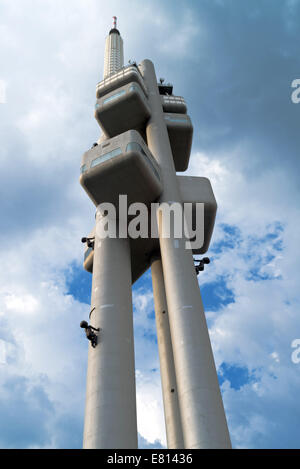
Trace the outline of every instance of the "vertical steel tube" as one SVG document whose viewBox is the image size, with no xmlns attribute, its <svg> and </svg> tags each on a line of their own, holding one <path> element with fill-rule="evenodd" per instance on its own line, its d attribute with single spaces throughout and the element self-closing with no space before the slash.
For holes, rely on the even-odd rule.
<svg viewBox="0 0 300 469">
<path fill-rule="evenodd" d="M 159 237 L 166 292 L 178 390 L 178 395 L 183 431 L 185 447 L 190 449 L 197 448 L 230 448 L 231 444 L 210 341 L 191 250 L 185 249 L 185 239 L 175 239 L 173 235 L 168 238 L 164 238 L 160 230 Z M 176 177 L 175 169 L 157 83 L 154 67 L 151 61 L 145 59 L 140 66 L 149 94 L 149 102 L 152 114 L 146 129 L 147 140 L 149 148 L 161 167 L 164 189 L 159 202 L 182 202 Z M 162 229 L 165 221 L 162 217 Z"/>
<path fill-rule="evenodd" d="M 136 391 L 135 386 L 133 323 L 131 284 L 131 268 L 129 239 L 108 238 L 100 240 L 97 234 L 97 227 L 101 217 L 97 211 L 94 253 L 91 305 L 92 309 L 90 321 L 92 326 L 100 329 L 97 347 L 93 348 L 89 346 L 85 418 L 83 447 L 87 449 L 133 449 L 137 447 Z"/>
<path fill-rule="evenodd" d="M 162 265 L 160 256 L 154 256 L 151 261 L 151 268 L 155 311 L 158 345 L 160 364 L 160 370 L 162 385 L 164 408 L 167 442 L 169 449 L 183 449 L 184 445 L 180 413 L 178 399 L 178 392 L 175 373 L 173 353 L 171 339 L 169 323 L 167 303 L 163 276 Z"/>
</svg>

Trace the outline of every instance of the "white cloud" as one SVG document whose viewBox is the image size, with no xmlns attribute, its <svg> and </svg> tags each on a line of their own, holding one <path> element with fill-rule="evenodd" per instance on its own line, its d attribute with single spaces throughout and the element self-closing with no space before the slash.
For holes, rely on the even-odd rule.
<svg viewBox="0 0 300 469">
<path fill-rule="evenodd" d="M 166 437 L 164 419 L 162 404 L 162 393 L 159 373 L 155 371 L 151 373 L 148 372 L 144 373 L 137 370 L 136 374 L 137 392 L 137 405 L 138 427 L 139 432 L 148 442 L 153 443 L 158 440 L 162 445 L 166 447 Z"/>
<path fill-rule="evenodd" d="M 7 84 L 4 80 L 0 79 L 0 104 L 2 104 L 6 103 L 6 94 Z"/>
<path fill-rule="evenodd" d="M 16 295 L 13 293 L 5 295 L 4 299 L 5 305 L 8 311 L 11 310 L 16 314 L 31 314 L 36 312 L 39 306 L 37 300 L 30 294 L 20 295 Z"/>
</svg>

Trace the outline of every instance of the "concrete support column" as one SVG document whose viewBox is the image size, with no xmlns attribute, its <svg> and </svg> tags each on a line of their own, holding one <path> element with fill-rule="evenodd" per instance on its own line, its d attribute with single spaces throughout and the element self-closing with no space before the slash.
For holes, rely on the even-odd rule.
<svg viewBox="0 0 300 469">
<path fill-rule="evenodd" d="M 185 239 L 175 239 L 173 235 L 169 238 L 164 238 L 160 230 L 160 246 L 164 276 L 174 357 L 180 409 L 184 438 L 185 448 L 230 448 L 231 444 L 212 351 L 191 250 L 185 249 Z M 147 141 L 150 150 L 161 167 L 164 189 L 159 202 L 182 202 L 176 177 L 173 159 L 156 78 L 154 67 L 151 61 L 145 59 L 140 66 L 149 94 L 149 102 L 152 114 L 146 129 Z M 165 221 L 162 217 L 162 229 Z"/>
<path fill-rule="evenodd" d="M 84 435 L 83 448 L 88 449 L 137 449 L 136 392 L 135 383 L 133 320 L 131 282 L 131 268 L 129 239 L 115 239 L 111 238 L 101 239 L 97 236 L 97 227 L 101 220 L 101 215 L 97 211 L 96 224 L 96 232 L 94 250 L 93 272 L 90 322 L 92 326 L 102 329 L 98 333 L 98 343 L 95 348 L 89 347 Z"/>
<path fill-rule="evenodd" d="M 169 449 L 183 449 L 184 447 L 181 420 L 178 399 L 178 392 L 175 373 L 173 353 L 169 324 L 167 302 L 166 298 L 162 267 L 160 256 L 154 256 L 151 261 L 151 268 L 155 310 L 158 346 L 160 363 L 160 370 L 162 386 L 167 442 Z"/>
</svg>

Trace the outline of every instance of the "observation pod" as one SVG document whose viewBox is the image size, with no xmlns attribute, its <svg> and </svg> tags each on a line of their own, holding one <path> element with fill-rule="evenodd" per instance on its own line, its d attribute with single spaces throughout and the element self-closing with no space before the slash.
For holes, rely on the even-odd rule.
<svg viewBox="0 0 300 469">
<path fill-rule="evenodd" d="M 193 249 L 193 254 L 203 254 L 208 251 L 214 226 L 217 208 L 217 204 L 210 181 L 204 177 L 177 176 L 178 181 L 183 203 L 192 203 L 192 226 L 194 230 L 196 219 L 196 203 L 204 203 L 204 239 L 203 246 L 198 249 Z M 151 237 L 150 231 L 148 238 L 142 238 L 130 239 L 132 274 L 132 285 L 150 266 L 151 255 L 155 252 L 159 252 L 159 240 Z M 93 248 L 86 248 L 84 254 L 84 261 L 83 265 L 86 271 L 93 273 Z M 149 215 L 148 227 L 152 226 Z M 89 236 L 94 237 L 94 229 Z"/>
<path fill-rule="evenodd" d="M 192 228 L 195 229 L 196 219 L 196 203 L 204 203 L 204 241 L 202 246 L 198 249 L 193 249 L 193 254 L 205 254 L 209 248 L 215 222 L 217 208 L 217 204 L 210 181 L 209 179 L 204 177 L 182 176 L 176 176 L 179 183 L 179 187 L 183 203 L 192 203 Z"/>
<path fill-rule="evenodd" d="M 96 206 L 104 202 L 112 203 L 116 209 L 119 205 L 119 195 L 127 195 L 128 206 L 135 202 L 141 202 L 145 204 L 149 204 L 158 198 L 162 191 L 162 186 L 160 176 L 160 170 L 158 165 L 139 133 L 135 130 L 131 130 L 95 146 L 83 155 L 81 168 L 80 183 Z"/>
<path fill-rule="evenodd" d="M 96 89 L 96 94 L 97 100 L 108 93 L 129 83 L 134 82 L 138 83 L 142 88 L 146 96 L 148 95 L 147 92 L 142 75 L 141 74 L 137 65 L 130 65 L 122 68 L 122 69 L 106 78 L 97 84 Z"/>
<path fill-rule="evenodd" d="M 143 131 L 147 120 L 149 119 L 151 113 L 147 102 L 147 98 L 141 85 L 136 82 L 131 82 L 106 94 L 97 100 L 95 108 L 95 118 L 102 129 L 107 136 L 112 137 L 131 129 L 134 129 Z"/>
<path fill-rule="evenodd" d="M 180 96 L 166 95 L 161 95 L 163 110 L 166 113 L 171 113 L 186 114 L 187 112 L 187 107 L 184 98 Z"/>
<path fill-rule="evenodd" d="M 133 285 L 150 266 L 151 253 L 159 249 L 159 244 L 158 239 L 152 238 L 147 239 L 143 238 L 129 239 L 130 245 L 131 267 L 132 274 L 131 277 Z M 86 247 L 84 253 L 84 260 L 83 265 L 84 269 L 92 274 L 93 272 L 94 251 L 93 247 Z M 89 238 L 94 238 L 95 234 L 95 227 L 88 235 Z"/>
<path fill-rule="evenodd" d="M 170 143 L 174 161 L 176 171 L 181 172 L 185 171 L 188 167 L 191 150 L 193 133 L 193 128 L 190 117 L 187 115 L 176 113 L 164 113 L 164 117 L 167 127 Z"/>
</svg>

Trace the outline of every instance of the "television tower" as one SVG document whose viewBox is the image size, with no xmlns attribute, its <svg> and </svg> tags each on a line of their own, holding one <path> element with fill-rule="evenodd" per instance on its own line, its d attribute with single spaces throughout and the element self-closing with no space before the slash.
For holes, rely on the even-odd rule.
<svg viewBox="0 0 300 469">
<path fill-rule="evenodd" d="M 137 448 L 137 433 L 132 299 L 131 286 L 147 269 L 151 267 L 168 448 L 230 448 L 231 444 L 194 263 L 193 255 L 207 252 L 213 230 L 217 206 L 209 179 L 202 177 L 177 176 L 176 172 L 184 172 L 188 166 L 192 142 L 193 129 L 184 98 L 173 95 L 173 86 L 157 80 L 153 63 L 147 59 L 138 64 L 123 65 L 123 43 L 114 18 L 114 23 L 105 44 L 104 79 L 97 84 L 95 116 L 103 132 L 99 141 L 83 155 L 80 182 L 97 209 L 95 227 L 83 241 L 86 245 L 84 267 L 93 274 L 90 319 L 92 326 L 83 321 L 90 344 L 89 348 L 83 448 Z M 138 202 L 148 207 L 154 202 L 166 205 L 192 203 L 194 221 L 197 204 L 204 205 L 203 244 L 200 248 L 186 249 L 185 238 L 177 239 L 172 225 L 169 237 L 164 236 L 168 221 L 163 216 L 159 220 L 158 238 L 154 236 L 135 238 L 120 234 L 128 220 L 123 220 L 119 195 L 127 195 L 127 207 Z M 114 220 L 119 230 L 116 237 L 102 237 L 103 225 L 107 215 L 102 207 L 103 202 L 116 206 Z"/>
</svg>

